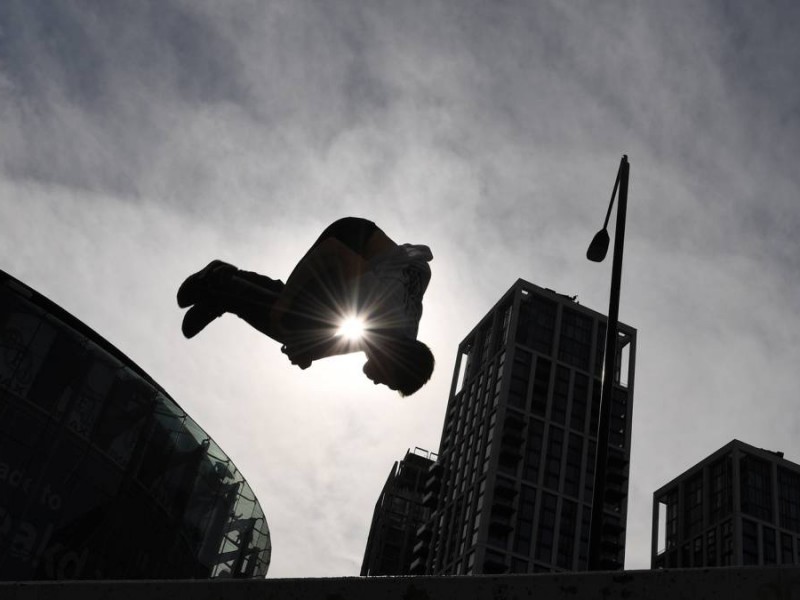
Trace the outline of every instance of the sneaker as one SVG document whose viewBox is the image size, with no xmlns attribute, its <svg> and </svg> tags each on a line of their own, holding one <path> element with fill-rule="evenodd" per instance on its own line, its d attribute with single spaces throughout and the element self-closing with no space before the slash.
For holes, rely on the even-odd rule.
<svg viewBox="0 0 800 600">
<path fill-rule="evenodd" d="M 208 295 L 208 292 L 219 286 L 224 280 L 237 270 L 234 266 L 219 260 L 214 260 L 201 270 L 187 278 L 181 285 L 177 294 L 177 300 L 179 308 L 185 308 L 205 299 Z"/>
<path fill-rule="evenodd" d="M 199 303 L 193 306 L 185 313 L 182 325 L 182 331 L 184 336 L 189 339 L 195 336 L 214 320 L 225 312 L 210 305 Z"/>
</svg>

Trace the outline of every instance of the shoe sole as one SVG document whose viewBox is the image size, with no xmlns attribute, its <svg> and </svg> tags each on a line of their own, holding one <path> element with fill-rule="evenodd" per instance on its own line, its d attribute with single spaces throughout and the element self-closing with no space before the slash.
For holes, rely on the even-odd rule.
<svg viewBox="0 0 800 600">
<path fill-rule="evenodd" d="M 213 321 L 217 318 L 221 316 L 223 312 L 206 305 L 200 304 L 196 304 L 189 309 L 184 316 L 181 329 L 183 334 L 187 339 L 191 339 L 199 333 Z"/>
</svg>

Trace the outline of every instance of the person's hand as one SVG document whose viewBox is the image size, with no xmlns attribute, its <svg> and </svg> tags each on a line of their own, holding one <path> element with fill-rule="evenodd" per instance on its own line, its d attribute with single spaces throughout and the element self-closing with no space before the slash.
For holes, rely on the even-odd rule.
<svg viewBox="0 0 800 600">
<path fill-rule="evenodd" d="M 280 350 L 285 354 L 286 354 L 292 364 L 295 365 L 304 370 L 311 366 L 312 361 L 306 352 L 296 351 L 298 349 L 285 345 Z"/>
</svg>

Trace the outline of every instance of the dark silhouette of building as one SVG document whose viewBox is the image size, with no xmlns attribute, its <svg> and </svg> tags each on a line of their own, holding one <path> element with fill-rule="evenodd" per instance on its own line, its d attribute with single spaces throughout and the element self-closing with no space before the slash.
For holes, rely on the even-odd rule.
<svg viewBox="0 0 800 600">
<path fill-rule="evenodd" d="M 249 485 L 219 446 L 175 403 L 163 389 L 126 356 L 76 318 L 9 275 L 0 271 L 0 580 L 190 578 L 263 576 L 268 569 L 271 547 L 266 519 Z"/>
<path fill-rule="evenodd" d="M 586 569 L 606 317 L 576 303 L 574 299 L 519 279 L 460 344 L 437 462 L 430 468 L 424 503 L 436 511 L 419 531 L 412 573 L 443 574 L 522 573 Z M 612 406 L 603 535 L 603 566 L 607 569 L 622 569 L 624 560 L 636 331 L 621 323 L 618 343 L 619 355 Z"/>
<path fill-rule="evenodd" d="M 435 463 L 428 452 L 415 447 L 414 451 L 408 451 L 404 459 L 394 463 L 393 467 L 376 504 L 360 574 L 364 576 L 373 575 L 409 575 L 412 558 L 412 551 L 416 542 L 415 533 L 429 516 L 430 510 L 423 505 L 423 488 L 428 475 L 428 468 Z"/>
<path fill-rule="evenodd" d="M 653 532 L 651 563 L 653 568 L 670 567 L 700 567 L 793 564 L 800 564 L 800 466 L 785 459 L 783 453 L 759 449 L 734 439 L 729 443 L 658 490 L 654 493 Z"/>
</svg>

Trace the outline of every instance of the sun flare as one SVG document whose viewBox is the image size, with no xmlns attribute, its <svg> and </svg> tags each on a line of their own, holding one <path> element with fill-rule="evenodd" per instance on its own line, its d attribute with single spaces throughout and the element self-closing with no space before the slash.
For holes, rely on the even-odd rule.
<svg viewBox="0 0 800 600">
<path fill-rule="evenodd" d="M 349 340 L 357 340 L 361 338 L 364 332 L 364 324 L 363 320 L 357 317 L 347 317 L 342 323 L 336 334 Z"/>
</svg>

